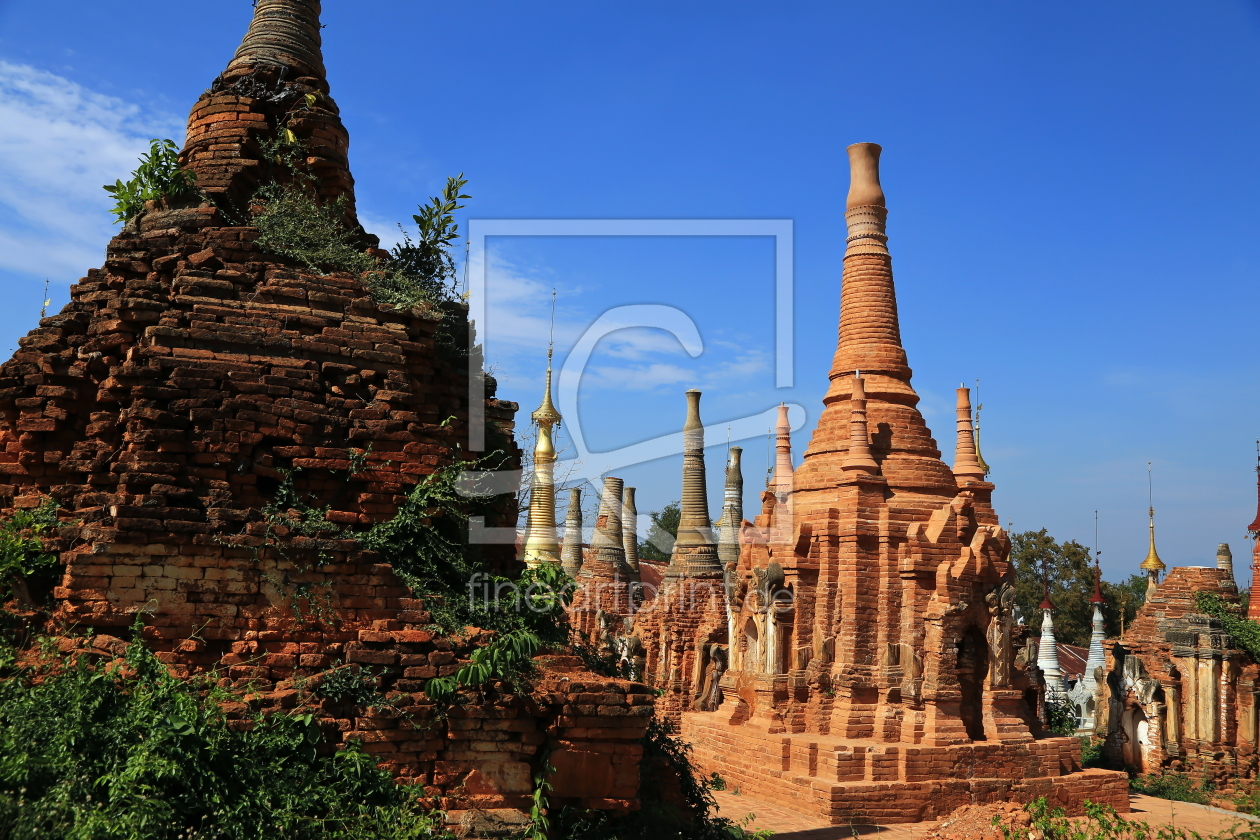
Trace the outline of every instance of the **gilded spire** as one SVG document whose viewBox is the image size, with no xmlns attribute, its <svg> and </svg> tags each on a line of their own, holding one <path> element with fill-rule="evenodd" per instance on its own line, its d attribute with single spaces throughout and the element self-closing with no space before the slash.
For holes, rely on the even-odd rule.
<svg viewBox="0 0 1260 840">
<path fill-rule="evenodd" d="M 1159 556 L 1156 548 L 1155 535 L 1155 523 L 1153 506 L 1148 509 L 1149 521 L 1149 544 L 1148 553 L 1140 567 L 1150 573 L 1154 572 L 1157 576 L 1167 568 L 1165 564 Z"/>
<path fill-rule="evenodd" d="M 970 389 L 960 386 L 956 392 L 957 428 L 956 451 L 953 473 L 961 486 L 971 481 L 984 481 L 985 469 L 980 465 L 977 455 L 973 426 L 970 398 Z"/>
<path fill-rule="evenodd" d="M 323 79 L 325 75 L 322 53 L 321 26 L 320 22 L 321 4 L 318 0 L 256 0 L 254 16 L 246 34 L 227 70 L 230 75 L 234 71 L 247 71 L 260 64 L 283 68 L 291 78 L 312 77 Z"/>
<path fill-rule="evenodd" d="M 850 441 L 847 455 L 842 465 L 842 470 L 875 474 L 878 470 L 878 463 L 872 458 L 867 421 L 867 404 L 863 381 L 859 371 L 854 374 L 850 402 L 851 409 L 850 422 Z"/>
<path fill-rule="evenodd" d="M 674 579 L 686 577 L 721 577 L 722 573 L 707 506 L 707 484 L 704 461 L 704 431 L 699 412 L 701 392 L 694 389 L 686 392 L 688 403 L 687 417 L 683 429 L 684 448 L 683 465 L 683 485 L 679 528 L 666 576 Z"/>
<path fill-rule="evenodd" d="M 554 466 L 556 455 L 552 429 L 563 419 L 552 403 L 552 351 L 549 347 L 545 392 L 542 403 L 531 416 L 538 428 L 534 456 L 534 472 L 530 495 L 530 508 L 522 559 L 528 566 L 537 566 L 545 562 L 560 562 L 560 547 L 557 537 L 555 514 Z"/>
<path fill-rule="evenodd" d="M 581 505 L 581 488 L 571 488 L 565 524 L 564 540 L 561 563 L 564 571 L 572 578 L 577 578 L 583 563 L 583 521 Z"/>
</svg>

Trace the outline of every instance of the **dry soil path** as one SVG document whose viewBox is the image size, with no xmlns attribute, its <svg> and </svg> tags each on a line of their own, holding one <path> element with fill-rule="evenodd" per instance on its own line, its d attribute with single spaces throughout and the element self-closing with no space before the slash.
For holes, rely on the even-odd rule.
<svg viewBox="0 0 1260 840">
<path fill-rule="evenodd" d="M 877 837 L 881 840 L 919 840 L 938 823 L 933 822 L 884 826 L 819 826 L 817 820 L 792 811 L 779 804 L 767 803 L 741 793 L 723 791 L 715 793 L 723 816 L 742 822 L 748 814 L 756 814 L 748 827 L 775 831 L 775 840 L 849 840 L 853 838 Z M 1238 815 L 1189 803 L 1175 802 L 1139 795 L 1131 795 L 1131 819 L 1144 821 L 1152 825 L 1170 825 L 1195 831 L 1206 837 L 1234 829 L 1252 829 L 1251 837 L 1260 838 L 1260 823 L 1247 821 Z"/>
</svg>

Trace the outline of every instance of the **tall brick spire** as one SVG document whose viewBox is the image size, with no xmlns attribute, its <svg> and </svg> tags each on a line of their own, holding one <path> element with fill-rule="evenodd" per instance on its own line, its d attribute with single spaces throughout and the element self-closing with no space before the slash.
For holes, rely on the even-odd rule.
<svg viewBox="0 0 1260 840">
<path fill-rule="evenodd" d="M 957 390 L 957 432 L 956 453 L 953 471 L 960 485 L 966 484 L 969 480 L 983 481 L 986 471 L 979 461 L 975 440 L 970 399 L 970 389 L 960 386 Z"/>
<path fill-rule="evenodd" d="M 770 484 L 770 488 L 779 498 L 782 503 L 793 490 L 794 481 L 793 476 L 794 472 L 791 453 L 791 427 L 788 415 L 789 411 L 786 405 L 781 404 L 778 409 L 778 420 L 776 426 L 776 461 Z"/>
<path fill-rule="evenodd" d="M 666 574 L 667 578 L 721 577 L 722 572 L 707 505 L 707 483 L 704 460 L 704 430 L 699 411 L 701 392 L 693 389 L 686 392 L 688 403 L 687 417 L 683 428 L 684 448 L 683 481 L 680 519 L 677 537 Z"/>
<path fill-rule="evenodd" d="M 259 65 L 271 65 L 285 70 L 291 78 L 306 77 L 324 78 L 320 16 L 322 4 L 316 0 L 257 0 L 254 17 L 244 39 L 227 69 L 227 74 L 241 71 L 250 72 Z"/>
<path fill-rule="evenodd" d="M 846 214 L 848 233 L 842 280 L 839 336 L 823 413 L 795 480 L 796 511 L 803 512 L 828 505 L 825 499 L 850 447 L 850 401 L 853 380 L 859 371 L 864 380 L 872 454 L 893 493 L 927 494 L 934 503 L 957 493 L 957 484 L 917 408 L 919 398 L 910 384 L 911 372 L 901 338 L 891 260 L 887 245 L 885 197 L 879 179 L 880 146 L 872 143 L 861 143 L 848 147 L 851 175 Z"/>
<path fill-rule="evenodd" d="M 200 98 L 191 113 L 181 163 L 196 173 L 198 188 L 224 207 L 247 208 L 266 177 L 284 180 L 287 176 L 263 150 L 263 143 L 290 136 L 302 147 L 306 169 L 315 179 L 315 190 L 324 202 L 344 199 L 348 222 L 355 224 L 353 184 L 348 158 L 349 137 L 329 92 L 321 50 L 320 3 L 316 0 L 257 0 L 254 16 L 247 33 L 225 71 Z"/>
</svg>

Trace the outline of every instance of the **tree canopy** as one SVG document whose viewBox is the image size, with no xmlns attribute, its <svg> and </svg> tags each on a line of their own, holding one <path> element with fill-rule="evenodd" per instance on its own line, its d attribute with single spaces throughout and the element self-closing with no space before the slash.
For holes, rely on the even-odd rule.
<svg viewBox="0 0 1260 840">
<path fill-rule="evenodd" d="M 1016 603 L 1025 622 L 1037 632 L 1041 621 L 1040 605 L 1044 597 L 1042 570 L 1044 561 L 1051 600 L 1057 607 L 1053 615 L 1057 641 L 1083 647 L 1088 647 L 1092 626 L 1092 607 L 1090 600 L 1094 593 L 1095 575 L 1091 550 L 1073 540 L 1059 544 L 1045 529 L 1012 534 L 1011 560 L 1015 567 Z M 1106 602 L 1103 607 L 1104 627 L 1108 637 L 1119 636 L 1121 629 L 1131 623 L 1145 596 L 1146 580 L 1142 575 L 1134 575 L 1118 585 L 1103 581 L 1103 595 Z"/>
<path fill-rule="evenodd" d="M 661 510 L 648 513 L 652 522 L 645 542 L 639 544 L 639 559 L 651 562 L 668 562 L 674 541 L 677 535 L 681 515 L 680 502 L 667 503 Z"/>
</svg>

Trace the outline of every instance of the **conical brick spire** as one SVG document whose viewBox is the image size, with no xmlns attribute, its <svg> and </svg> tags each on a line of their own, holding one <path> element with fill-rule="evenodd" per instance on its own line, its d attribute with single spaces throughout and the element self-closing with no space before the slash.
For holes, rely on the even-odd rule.
<svg viewBox="0 0 1260 840">
<path fill-rule="evenodd" d="M 791 427 L 789 419 L 789 408 L 781 403 L 778 409 L 778 420 L 776 426 L 776 461 L 770 484 L 770 488 L 783 503 L 792 492 L 794 484 L 793 473 L 794 472 L 791 451 Z"/>
<path fill-rule="evenodd" d="M 349 138 L 327 84 L 321 49 L 320 3 L 315 0 L 257 0 L 251 26 L 226 70 L 201 97 L 190 115 L 186 142 L 180 162 L 196 174 L 198 190 L 215 198 L 219 206 L 250 206 L 263 182 L 271 178 L 286 184 L 291 177 L 264 149 L 264 144 L 279 141 L 299 151 L 311 189 L 322 202 L 343 201 L 347 222 L 353 230 L 357 225 L 348 156 Z M 363 246 L 375 245 L 376 238 L 364 235 Z"/>
<path fill-rule="evenodd" d="M 601 503 L 589 551 L 582 568 L 583 577 L 603 581 L 626 580 L 628 575 L 626 564 L 622 520 L 624 480 L 620 478 L 605 477 Z"/>
<path fill-rule="evenodd" d="M 848 245 L 843 268 L 839 337 L 830 375 L 831 384 L 824 401 L 825 407 L 801 466 L 796 471 L 794 507 L 798 516 L 831 506 L 828 497 L 851 444 L 851 413 L 849 404 L 855 376 L 859 370 L 864 381 L 872 455 L 890 488 L 909 504 L 919 504 L 913 496 L 929 496 L 922 503 L 935 505 L 957 493 L 957 484 L 917 408 L 919 398 L 910 384 L 911 372 L 901 338 L 891 260 L 887 246 L 885 200 L 879 177 L 880 146 L 864 142 L 848 147 L 852 183 L 847 201 Z"/>
<path fill-rule="evenodd" d="M 636 488 L 627 486 L 624 490 L 623 507 L 623 542 L 626 567 L 637 580 L 640 570 L 638 551 L 638 516 L 635 496 Z"/>
<path fill-rule="evenodd" d="M 271 65 L 285 70 L 290 78 L 314 77 L 322 80 L 325 76 L 322 52 L 321 26 L 320 22 L 321 4 L 318 0 L 257 0 L 253 19 L 248 31 L 227 70 L 227 74 L 252 70 L 259 65 Z"/>
<path fill-rule="evenodd" d="M 1216 552 L 1217 568 L 1226 573 L 1229 580 L 1233 580 L 1234 576 L 1233 559 L 1232 551 L 1227 543 L 1220 543 Z"/>
<path fill-rule="evenodd" d="M 872 457 L 869 440 L 869 434 L 867 422 L 866 399 L 863 379 L 859 376 L 854 376 L 852 383 L 852 388 L 850 396 L 850 443 L 848 453 L 842 466 L 846 472 L 862 472 L 873 474 L 878 471 L 878 464 Z"/>
<path fill-rule="evenodd" d="M 969 388 L 959 387 L 956 392 L 957 396 L 957 436 L 955 461 L 953 469 L 954 474 L 961 486 L 970 481 L 984 481 L 985 470 L 978 460 L 974 434 Z"/>
<path fill-rule="evenodd" d="M 720 522 L 718 552 L 723 567 L 738 561 L 740 549 L 738 536 L 743 517 L 743 495 L 742 448 L 732 446 L 726 472 L 723 512 Z"/>
<path fill-rule="evenodd" d="M 722 572 L 707 505 L 707 484 L 704 461 L 704 431 L 699 412 L 701 392 L 695 389 L 687 391 L 688 413 L 683 429 L 684 446 L 682 499 L 678 532 L 666 574 L 667 578 L 721 577 Z"/>
<path fill-rule="evenodd" d="M 583 520 L 581 506 L 581 490 L 573 487 L 570 491 L 568 508 L 565 523 L 564 541 L 561 561 L 563 570 L 572 578 L 576 578 L 580 572 L 583 564 Z"/>
</svg>

